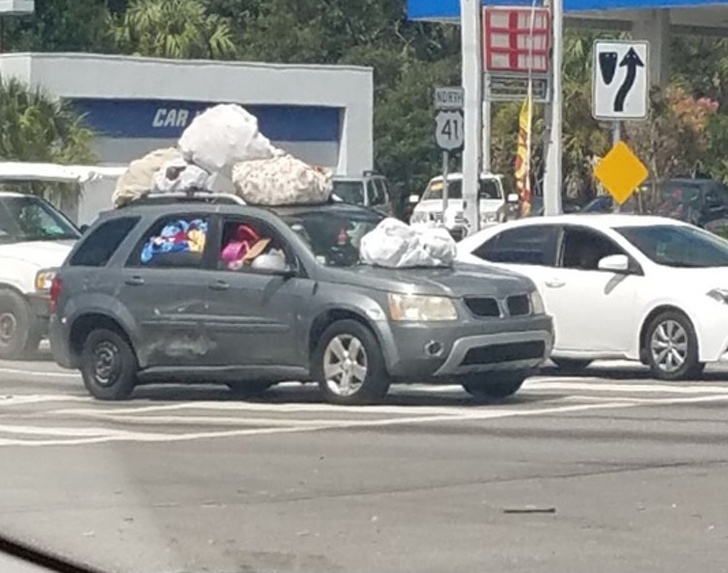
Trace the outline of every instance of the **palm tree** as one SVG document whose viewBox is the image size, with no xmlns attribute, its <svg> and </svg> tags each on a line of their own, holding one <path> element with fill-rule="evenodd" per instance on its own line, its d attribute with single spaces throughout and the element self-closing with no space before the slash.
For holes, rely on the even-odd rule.
<svg viewBox="0 0 728 573">
<path fill-rule="evenodd" d="M 124 14 L 110 21 L 111 31 L 120 49 L 139 55 L 180 59 L 228 59 L 236 56 L 236 48 L 228 21 L 220 16 L 208 12 L 203 0 L 135 0 L 129 7 Z"/>
<path fill-rule="evenodd" d="M 40 88 L 31 88 L 16 78 L 5 79 L 0 77 L 0 159 L 5 160 L 87 164 L 97 161 L 91 148 L 93 133 L 83 126 L 82 117 L 77 114 L 66 104 L 49 96 Z"/>
</svg>

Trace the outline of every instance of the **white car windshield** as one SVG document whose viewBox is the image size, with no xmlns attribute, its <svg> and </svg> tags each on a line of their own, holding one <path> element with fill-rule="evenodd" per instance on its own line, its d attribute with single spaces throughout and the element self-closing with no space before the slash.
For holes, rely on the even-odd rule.
<svg viewBox="0 0 728 573">
<path fill-rule="evenodd" d="M 673 267 L 700 268 L 728 266 L 728 241 L 706 231 L 694 227 L 673 225 L 658 225 L 656 226 L 635 226 L 623 227 L 615 229 L 651 260 L 661 265 Z"/>
<path fill-rule="evenodd" d="M 29 241 L 50 240 L 74 240 L 80 238 L 80 232 L 74 227 L 72 223 L 45 201 L 32 195 L 26 196 L 8 196 L 0 197 L 0 244 Z"/>
<path fill-rule="evenodd" d="M 500 186 L 497 180 L 493 179 L 481 179 L 479 190 L 479 199 L 501 199 L 502 195 Z M 442 200 L 443 194 L 444 184 L 442 180 L 431 181 L 423 195 L 421 200 Z M 462 180 L 453 180 L 448 182 L 448 197 L 451 199 L 462 199 Z"/>
</svg>

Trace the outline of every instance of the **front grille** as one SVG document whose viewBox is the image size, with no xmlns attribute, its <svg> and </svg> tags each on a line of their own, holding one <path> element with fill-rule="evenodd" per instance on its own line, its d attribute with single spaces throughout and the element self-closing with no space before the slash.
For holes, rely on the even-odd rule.
<svg viewBox="0 0 728 573">
<path fill-rule="evenodd" d="M 545 343 L 542 341 L 532 341 L 527 342 L 500 344 L 478 347 L 468 350 L 460 366 L 484 365 L 522 360 L 541 359 L 545 353 Z"/>
<path fill-rule="evenodd" d="M 465 298 L 465 303 L 468 308 L 475 316 L 482 317 L 498 317 L 501 315 L 500 308 L 496 299 L 494 298 L 477 298 L 474 297 L 470 298 Z"/>
<path fill-rule="evenodd" d="M 514 296 L 507 297 L 507 306 L 510 316 L 521 316 L 530 314 L 531 311 L 530 306 L 530 301 L 528 295 L 518 295 Z"/>
<path fill-rule="evenodd" d="M 430 219 L 438 223 L 443 221 L 443 216 L 442 212 L 433 212 L 435 213 L 430 213 Z"/>
</svg>

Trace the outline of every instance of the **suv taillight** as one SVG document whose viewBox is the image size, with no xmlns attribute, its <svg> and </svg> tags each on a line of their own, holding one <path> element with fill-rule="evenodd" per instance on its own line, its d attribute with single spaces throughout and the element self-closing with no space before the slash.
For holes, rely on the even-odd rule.
<svg viewBox="0 0 728 573">
<path fill-rule="evenodd" d="M 61 294 L 63 285 L 63 281 L 57 276 L 55 276 L 52 281 L 50 291 L 50 299 L 49 308 L 51 313 L 54 313 L 57 309 L 58 300 Z"/>
</svg>

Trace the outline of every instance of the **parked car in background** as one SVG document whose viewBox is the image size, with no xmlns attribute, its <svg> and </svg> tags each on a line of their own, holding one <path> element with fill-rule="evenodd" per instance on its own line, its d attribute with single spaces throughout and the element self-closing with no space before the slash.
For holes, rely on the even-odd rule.
<svg viewBox="0 0 728 573">
<path fill-rule="evenodd" d="M 417 195 L 411 195 L 409 199 L 411 203 L 416 205 L 410 218 L 410 224 L 414 225 L 418 224 L 441 223 L 459 240 L 464 234 L 465 221 L 463 208 L 462 183 L 462 173 L 453 173 L 448 175 L 448 211 L 443 216 L 443 201 L 444 179 L 441 175 L 431 179 L 421 197 Z M 502 222 L 506 220 L 508 211 L 508 204 L 504 189 L 502 176 L 493 174 L 481 174 L 479 188 L 480 227 Z M 508 199 L 517 201 L 517 196 Z"/>
<path fill-rule="evenodd" d="M 268 209 L 181 199 L 176 203 L 141 203 L 103 214 L 75 247 L 52 283 L 51 344 L 56 361 L 64 367 L 80 369 L 87 390 L 98 399 L 128 398 L 138 381 L 173 375 L 187 380 L 219 381 L 250 395 L 281 381 L 317 381 L 326 399 L 348 405 L 378 400 L 385 395 L 391 382 L 459 383 L 475 397 L 502 398 L 515 393 L 532 370 L 548 356 L 552 343 L 552 326 L 533 281 L 508 271 L 456 264 L 455 268 L 385 269 L 360 264 L 358 244 L 362 236 L 381 222 L 383 215 L 369 209 L 342 203 Z"/>
<path fill-rule="evenodd" d="M 385 176 L 366 171 L 362 176 L 334 176 L 333 181 L 333 193 L 344 202 L 372 208 L 388 216 L 394 215 L 389 183 Z"/>
<path fill-rule="evenodd" d="M 47 334 L 49 310 L 48 306 L 50 290 L 56 267 L 61 265 L 81 233 L 69 219 L 44 199 L 31 195 L 0 190 L 0 359 L 18 359 L 27 357 L 37 351 L 41 339 Z"/>
<path fill-rule="evenodd" d="M 669 217 L 711 230 L 728 228 L 728 186 L 711 179 L 694 179 L 684 178 L 667 180 L 656 188 L 656 197 L 652 196 L 653 190 L 651 182 L 645 183 L 618 209 L 620 213 L 637 214 L 645 211 L 648 205 L 653 206 L 648 212 L 653 215 Z M 610 213 L 617 210 L 617 205 L 609 194 L 594 199 L 582 209 L 582 213 Z"/>
<path fill-rule="evenodd" d="M 458 246 L 458 259 L 464 262 L 497 266 L 526 275 L 536 283 L 542 293 L 547 311 L 554 319 L 556 341 L 552 359 L 556 364 L 573 370 L 583 368 L 595 359 L 622 359 L 639 360 L 649 365 L 655 377 L 666 380 L 683 380 L 698 376 L 705 365 L 728 357 L 728 241 L 689 224 L 662 217 L 616 215 L 570 215 L 524 219 L 488 229 L 465 239 Z"/>
<path fill-rule="evenodd" d="M 583 206 L 580 200 L 568 198 L 562 198 L 562 210 L 563 214 L 571 214 L 580 212 Z M 543 201 L 543 196 L 537 195 L 539 196 L 533 196 L 531 200 L 531 211 L 529 216 L 534 217 L 538 217 L 543 216 L 545 211 Z"/>
</svg>

